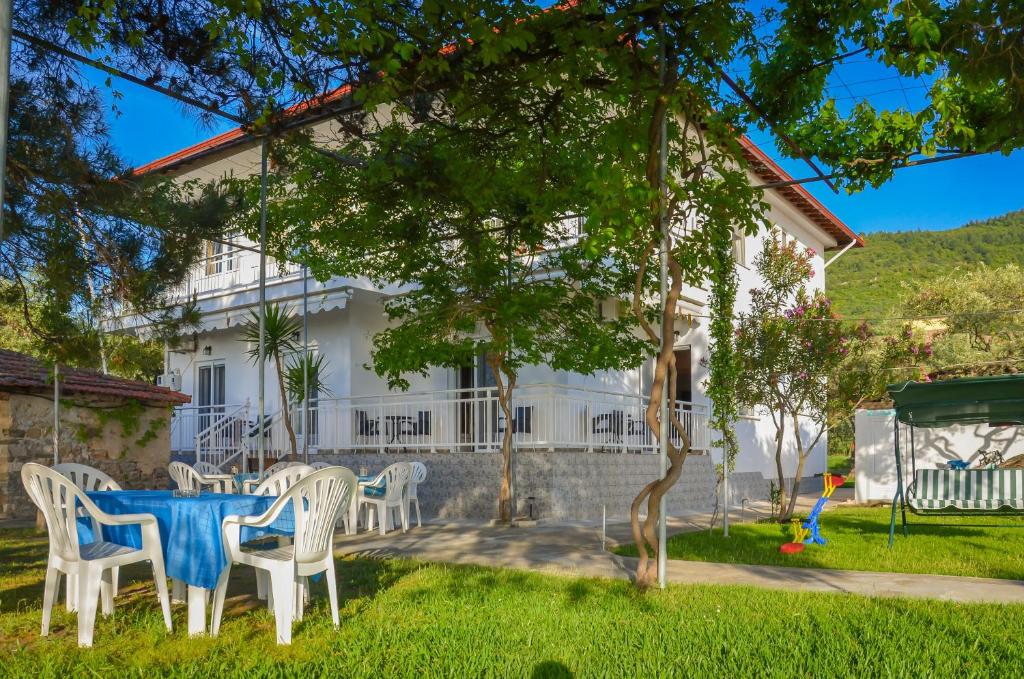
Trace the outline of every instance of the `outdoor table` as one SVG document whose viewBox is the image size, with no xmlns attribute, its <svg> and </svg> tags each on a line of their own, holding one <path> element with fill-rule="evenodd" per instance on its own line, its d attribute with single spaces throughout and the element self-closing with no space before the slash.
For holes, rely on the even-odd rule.
<svg viewBox="0 0 1024 679">
<path fill-rule="evenodd" d="M 205 479 L 218 482 L 213 487 L 219 490 L 217 492 L 229 494 L 233 493 L 233 485 L 234 479 L 233 475 L 225 473 L 226 474 L 208 474 L 204 475 Z"/>
<path fill-rule="evenodd" d="M 402 435 L 404 432 L 401 425 L 408 423 L 416 423 L 415 417 L 404 415 L 384 415 L 385 425 L 386 429 L 390 429 L 390 436 L 388 444 L 394 443 L 403 444 Z M 390 428 L 386 426 L 390 423 Z"/>
<path fill-rule="evenodd" d="M 237 495 L 205 492 L 196 497 L 174 497 L 172 491 L 128 490 L 124 491 L 95 491 L 86 493 L 101 510 L 114 515 L 140 513 L 153 514 L 157 520 L 167 575 L 173 579 L 176 600 L 181 600 L 182 588 L 187 584 L 188 628 L 190 635 L 206 633 L 206 609 L 210 592 L 215 589 L 220 575 L 228 563 L 223 544 L 221 526 L 223 519 L 230 515 L 250 516 L 263 514 L 277 498 L 272 496 Z M 266 528 L 243 527 L 240 536 L 243 542 L 270 535 L 293 535 L 294 521 L 290 507 L 285 507 L 278 519 Z M 138 525 L 104 527 L 104 538 L 113 543 L 136 548 L 141 547 L 141 531 Z"/>
</svg>

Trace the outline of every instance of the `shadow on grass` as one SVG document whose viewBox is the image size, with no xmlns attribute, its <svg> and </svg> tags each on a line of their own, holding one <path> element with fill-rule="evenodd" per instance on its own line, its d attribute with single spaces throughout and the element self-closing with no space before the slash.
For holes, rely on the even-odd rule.
<svg viewBox="0 0 1024 679">
<path fill-rule="evenodd" d="M 569 679 L 575 675 L 563 664 L 557 661 L 544 661 L 535 665 L 531 674 L 531 679 Z"/>
</svg>

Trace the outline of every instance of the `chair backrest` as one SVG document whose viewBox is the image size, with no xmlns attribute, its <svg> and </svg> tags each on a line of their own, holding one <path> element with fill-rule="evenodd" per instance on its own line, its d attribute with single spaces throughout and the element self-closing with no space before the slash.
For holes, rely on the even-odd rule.
<svg viewBox="0 0 1024 679">
<path fill-rule="evenodd" d="M 315 471 L 311 466 L 299 464 L 293 464 L 277 471 L 272 474 L 259 484 L 252 494 L 259 495 L 280 496 L 297 482 Z"/>
<path fill-rule="evenodd" d="M 385 497 L 389 505 L 399 503 L 412 472 L 412 467 L 410 463 L 406 462 L 398 462 L 387 467 L 377 478 L 372 485 L 377 485 L 382 481 L 386 482 L 386 490 Z"/>
<path fill-rule="evenodd" d="M 30 499 L 44 515 L 49 536 L 51 551 L 67 561 L 77 561 L 79 557 L 79 544 L 77 528 L 77 507 L 81 504 L 87 509 L 95 506 L 70 478 L 54 470 L 36 463 L 27 463 L 22 466 L 21 474 L 22 482 Z"/>
<path fill-rule="evenodd" d="M 409 480 L 407 484 L 406 495 L 408 499 L 418 499 L 418 494 L 417 490 L 418 484 L 424 481 L 427 475 L 427 470 L 425 465 L 421 462 L 417 461 L 410 462 L 411 468 L 411 472 Z"/>
<path fill-rule="evenodd" d="M 358 434 L 362 436 L 368 436 L 374 433 L 372 424 L 368 414 L 365 410 L 354 410 L 356 421 Z"/>
<path fill-rule="evenodd" d="M 315 470 L 318 470 L 330 467 L 337 466 L 327 462 L 322 461 L 313 462 L 310 466 Z"/>
<path fill-rule="evenodd" d="M 198 461 L 191 466 L 201 475 L 205 476 L 210 475 L 219 475 L 224 473 L 218 466 L 206 461 Z"/>
<path fill-rule="evenodd" d="M 277 472 L 290 467 L 303 464 L 295 461 L 282 460 L 277 462 L 264 470 L 264 478 L 267 478 Z"/>
<path fill-rule="evenodd" d="M 52 466 L 51 469 L 68 478 L 80 489 L 84 491 L 95 491 L 122 490 L 121 486 L 104 472 L 84 464 L 72 463 L 61 463 Z"/>
<path fill-rule="evenodd" d="M 314 562 L 322 559 L 333 550 L 333 535 L 338 515 L 343 507 L 347 507 L 358 484 L 355 474 L 347 468 L 336 466 L 316 471 L 298 481 L 281 496 L 277 502 L 291 502 L 295 519 L 294 544 L 294 558 L 296 562 Z"/>
<path fill-rule="evenodd" d="M 203 478 L 201 474 L 192 467 L 185 463 L 178 461 L 174 461 L 169 464 L 168 469 L 169 475 L 172 481 L 174 481 L 178 488 L 182 490 L 201 490 Z"/>
</svg>

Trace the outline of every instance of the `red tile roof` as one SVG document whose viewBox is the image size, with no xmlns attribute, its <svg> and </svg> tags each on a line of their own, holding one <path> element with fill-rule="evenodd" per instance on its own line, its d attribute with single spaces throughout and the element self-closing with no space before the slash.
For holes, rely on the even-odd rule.
<svg viewBox="0 0 1024 679">
<path fill-rule="evenodd" d="M 103 374 L 90 370 L 61 367 L 59 371 L 61 394 L 86 394 L 137 400 L 145 403 L 175 405 L 191 402 L 191 396 L 166 388 L 146 383 Z M 53 393 L 52 372 L 42 361 L 21 353 L 0 349 L 0 392 L 38 392 Z"/>
<path fill-rule="evenodd" d="M 858 247 L 864 247 L 864 240 L 832 213 L 801 185 L 797 184 L 774 189 L 819 227 L 834 237 L 839 247 L 853 242 Z M 790 181 L 794 179 L 745 135 L 740 138 L 740 143 L 743 149 L 744 156 L 754 173 L 767 183 Z"/>
</svg>

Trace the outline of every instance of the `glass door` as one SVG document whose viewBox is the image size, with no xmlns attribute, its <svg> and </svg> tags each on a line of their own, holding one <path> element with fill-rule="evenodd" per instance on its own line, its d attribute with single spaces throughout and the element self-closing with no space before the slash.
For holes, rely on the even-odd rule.
<svg viewBox="0 0 1024 679">
<path fill-rule="evenodd" d="M 198 366 L 196 401 L 198 407 L 199 421 L 198 431 L 204 431 L 225 414 L 225 367 L 223 363 L 211 363 Z"/>
</svg>

